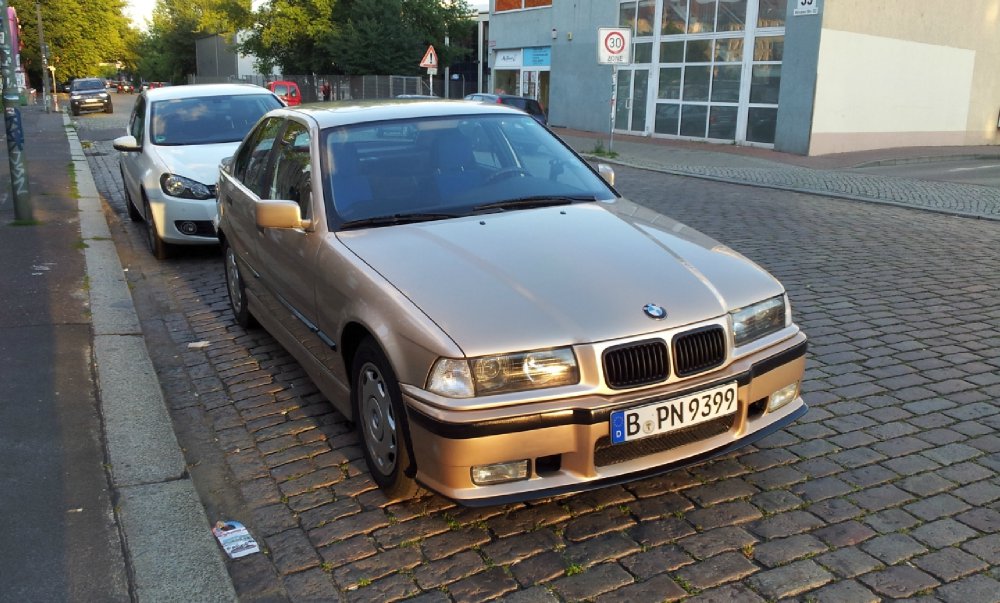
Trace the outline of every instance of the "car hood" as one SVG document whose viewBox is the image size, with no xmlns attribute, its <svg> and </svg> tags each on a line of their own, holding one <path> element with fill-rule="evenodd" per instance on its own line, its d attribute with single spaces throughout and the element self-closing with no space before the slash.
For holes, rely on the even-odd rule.
<svg viewBox="0 0 1000 603">
<path fill-rule="evenodd" d="M 219 166 L 222 160 L 234 154 L 240 141 L 230 143 L 210 144 L 202 145 L 152 146 L 163 172 L 186 177 L 210 186 L 214 186 L 218 179 Z"/>
<path fill-rule="evenodd" d="M 729 310 L 782 293 L 782 286 L 762 269 L 730 249 L 684 225 L 622 199 L 613 203 L 594 203 L 529 210 L 339 233 L 342 242 L 401 292 L 454 340 L 468 356 L 604 341 L 663 330 L 721 316 Z M 651 320 L 642 309 L 651 302 L 666 308 L 667 318 Z"/>
</svg>

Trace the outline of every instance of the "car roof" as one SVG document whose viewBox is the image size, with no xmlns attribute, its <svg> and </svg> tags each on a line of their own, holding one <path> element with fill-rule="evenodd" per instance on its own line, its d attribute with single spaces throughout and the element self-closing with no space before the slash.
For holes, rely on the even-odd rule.
<svg viewBox="0 0 1000 603">
<path fill-rule="evenodd" d="M 176 99 L 213 96 L 255 94 L 272 94 L 263 87 L 250 84 L 194 84 L 190 85 L 168 86 L 148 89 L 142 93 L 151 101 L 167 100 Z"/>
<path fill-rule="evenodd" d="M 316 122 L 320 128 L 402 119 L 478 115 L 502 115 L 525 116 L 525 112 L 513 107 L 460 100 L 438 100 L 408 99 L 404 98 L 362 101 L 337 101 L 280 108 L 271 111 L 268 115 L 280 115 L 297 114 L 307 116 Z"/>
</svg>

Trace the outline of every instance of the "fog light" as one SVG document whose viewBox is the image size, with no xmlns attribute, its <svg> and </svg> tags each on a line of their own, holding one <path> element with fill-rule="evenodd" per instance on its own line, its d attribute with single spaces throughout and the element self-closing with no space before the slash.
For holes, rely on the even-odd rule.
<svg viewBox="0 0 1000 603">
<path fill-rule="evenodd" d="M 801 383 L 797 382 L 784 387 L 772 393 L 769 398 L 768 403 L 768 412 L 772 412 L 784 406 L 798 397 L 800 384 Z"/>
<path fill-rule="evenodd" d="M 198 229 L 196 223 L 192 221 L 183 221 L 178 223 L 178 228 L 180 232 L 186 235 L 192 235 L 196 234 Z"/>
<path fill-rule="evenodd" d="M 471 470 L 471 477 L 474 484 L 481 485 L 488 485 L 528 479 L 528 459 L 523 460 L 485 465 L 473 466 Z"/>
</svg>

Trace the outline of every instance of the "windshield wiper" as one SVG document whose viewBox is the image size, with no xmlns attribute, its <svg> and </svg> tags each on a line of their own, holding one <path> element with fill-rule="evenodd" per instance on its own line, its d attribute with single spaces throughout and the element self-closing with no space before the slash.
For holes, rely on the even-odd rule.
<svg viewBox="0 0 1000 603">
<path fill-rule="evenodd" d="M 341 229 L 347 229 L 406 224 L 454 218 L 459 216 L 455 214 L 441 213 L 411 213 L 409 214 L 397 214 L 381 216 L 348 221 L 341 225 Z"/>
<path fill-rule="evenodd" d="M 511 199 L 480 205 L 473 208 L 473 212 L 483 212 L 493 210 L 522 209 L 567 205 L 575 203 L 596 201 L 596 197 L 583 195 L 579 196 L 537 195 Z"/>
</svg>

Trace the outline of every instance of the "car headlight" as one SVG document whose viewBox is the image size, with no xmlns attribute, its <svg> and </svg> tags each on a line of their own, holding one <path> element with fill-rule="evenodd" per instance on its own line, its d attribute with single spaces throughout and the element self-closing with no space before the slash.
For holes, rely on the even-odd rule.
<svg viewBox="0 0 1000 603">
<path fill-rule="evenodd" d="M 78 100 L 81 98 L 79 94 L 71 94 L 71 99 L 74 100 Z"/>
<path fill-rule="evenodd" d="M 790 323 L 790 316 L 786 309 L 786 297 L 782 295 L 730 312 L 734 337 L 734 343 L 738 347 L 780 330 Z"/>
<path fill-rule="evenodd" d="M 172 174 L 163 174 L 160 179 L 161 190 L 165 193 L 174 197 L 196 199 L 210 199 L 214 197 L 208 186 L 201 183 L 185 177 Z"/>
<path fill-rule="evenodd" d="M 453 398 L 469 398 L 474 396 L 514 392 L 576 384 L 579 380 L 579 371 L 574 352 L 569 347 L 546 350 L 486 356 L 469 359 L 457 359 L 441 358 L 435 363 L 428 380 L 428 389 L 437 394 Z"/>
</svg>

